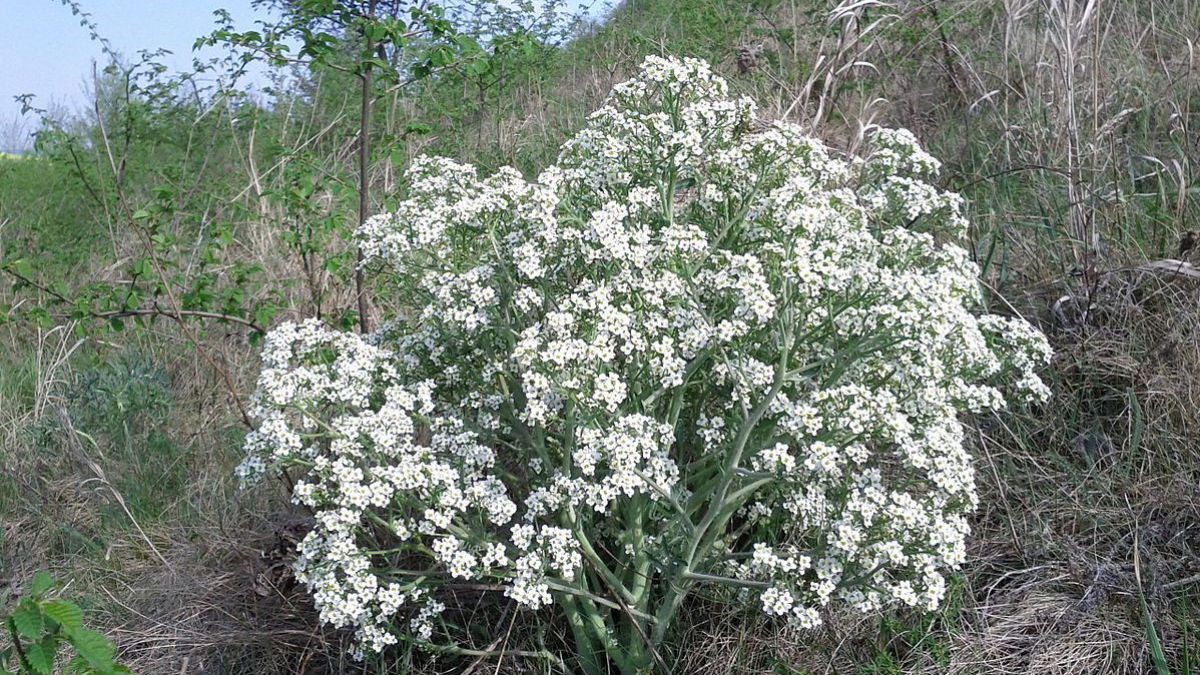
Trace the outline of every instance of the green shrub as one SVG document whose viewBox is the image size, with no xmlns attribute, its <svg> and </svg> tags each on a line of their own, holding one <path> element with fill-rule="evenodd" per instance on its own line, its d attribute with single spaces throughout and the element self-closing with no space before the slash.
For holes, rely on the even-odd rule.
<svg viewBox="0 0 1200 675">
<path fill-rule="evenodd" d="M 12 642 L 0 652 L 0 668 L 9 673 L 9 667 L 16 667 L 17 672 L 32 675 L 48 675 L 59 672 L 58 666 L 62 661 L 62 648 L 67 645 L 75 654 L 67 663 L 66 672 L 91 675 L 109 675 L 131 672 L 127 667 L 114 663 L 115 649 L 110 641 L 101 633 L 84 627 L 82 610 L 71 602 L 51 595 L 60 586 L 47 572 L 38 572 L 33 579 L 29 595 L 19 600 L 13 610 L 6 616 L 1 617 L 8 630 Z"/>
</svg>

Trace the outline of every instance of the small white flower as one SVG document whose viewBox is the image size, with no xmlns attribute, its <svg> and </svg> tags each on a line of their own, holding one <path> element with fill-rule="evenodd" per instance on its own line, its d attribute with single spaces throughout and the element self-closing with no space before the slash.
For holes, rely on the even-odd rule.
<svg viewBox="0 0 1200 675">
<path fill-rule="evenodd" d="M 1025 321 L 979 314 L 978 269 L 958 241 L 966 230 L 962 199 L 932 182 L 939 165 L 907 131 L 871 128 L 863 157 L 845 158 L 791 123 L 755 124 L 755 106 L 699 60 L 649 57 L 562 148 L 557 161 L 531 182 L 509 167 L 484 178 L 474 167 L 444 158 L 418 157 L 406 172 L 407 195 L 392 212 L 367 219 L 355 236 L 371 268 L 385 270 L 398 314 L 369 337 L 328 329 L 316 320 L 282 324 L 268 334 L 250 412 L 257 422 L 237 474 L 247 483 L 284 466 L 303 471 L 292 498 L 313 511 L 314 527 L 300 545 L 295 575 L 308 588 L 324 623 L 356 629 L 361 653 L 385 650 L 406 632 L 420 640 L 448 638 L 437 591 L 446 578 L 488 584 L 530 610 L 553 605 L 559 584 L 588 586 L 583 554 L 646 556 L 652 589 L 670 587 L 680 570 L 719 568 L 768 614 L 805 628 L 816 627 L 827 604 L 873 613 L 889 605 L 935 608 L 946 597 L 945 573 L 965 561 L 968 517 L 978 500 L 962 415 L 1050 396 L 1036 372 L 1051 358 L 1046 339 Z M 704 513 L 733 514 L 750 543 L 715 532 L 705 560 L 679 560 Z M 397 559 L 437 572 L 426 576 L 396 574 Z"/>
</svg>

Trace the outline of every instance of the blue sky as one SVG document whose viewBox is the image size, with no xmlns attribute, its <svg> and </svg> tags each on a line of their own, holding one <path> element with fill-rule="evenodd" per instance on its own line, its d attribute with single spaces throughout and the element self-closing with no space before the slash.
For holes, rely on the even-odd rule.
<svg viewBox="0 0 1200 675">
<path fill-rule="evenodd" d="M 104 62 L 101 50 L 71 11 L 57 0 L 0 0 L 0 82 L 0 126 L 9 123 L 19 114 L 20 106 L 12 97 L 23 94 L 36 94 L 34 104 L 40 107 L 56 104 L 73 110 L 83 104 L 94 61 Z M 211 31 L 214 25 L 213 10 L 224 7 L 233 15 L 236 25 L 249 27 L 258 16 L 250 7 L 250 0 L 81 0 L 81 4 L 116 51 L 132 56 L 142 49 L 166 48 L 174 53 L 163 61 L 173 69 L 189 69 L 193 57 L 192 46 L 197 37 Z"/>
<path fill-rule="evenodd" d="M 22 94 L 36 94 L 35 105 L 45 107 L 55 104 L 74 110 L 86 100 L 84 94 L 91 77 L 93 60 L 103 62 L 101 51 L 69 9 L 58 0 L 0 0 L 0 132 L 12 125 L 21 108 L 12 98 Z M 249 0 L 78 0 L 116 51 L 132 56 L 142 49 L 166 48 L 174 53 L 163 60 L 171 69 L 188 70 L 193 57 L 192 46 L 196 38 L 213 30 L 213 11 L 219 8 L 228 10 L 239 28 L 249 28 L 256 19 L 266 18 L 252 9 Z M 575 0 L 572 5 L 591 4 L 590 0 Z"/>
</svg>

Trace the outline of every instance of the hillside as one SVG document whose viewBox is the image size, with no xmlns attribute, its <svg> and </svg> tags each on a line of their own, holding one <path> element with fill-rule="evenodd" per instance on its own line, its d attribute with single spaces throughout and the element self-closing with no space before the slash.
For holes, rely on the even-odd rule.
<svg viewBox="0 0 1200 675">
<path fill-rule="evenodd" d="M 1200 661 L 1200 275 L 1194 238 L 1200 214 L 1196 159 L 1200 154 L 1200 4 L 1175 0 L 949 0 L 830 2 L 819 0 L 626 0 L 602 22 L 534 40 L 477 70 L 449 68 L 413 82 L 378 84 L 370 119 L 375 144 L 366 162 L 372 214 L 393 209 L 408 191 L 402 173 L 419 154 L 443 155 L 493 171 L 511 165 L 529 179 L 555 161 L 559 147 L 648 55 L 699 56 L 756 104 L 759 123 L 789 119 L 839 153 L 858 153 L 874 125 L 908 128 L 942 165 L 936 185 L 965 197 L 970 257 L 980 266 L 984 307 L 1002 315 L 1024 317 L 1046 334 L 1056 354 L 1043 377 L 1054 393 L 1050 402 L 977 417 L 968 440 L 980 497 L 965 562 L 938 611 L 891 610 L 879 618 L 831 610 L 822 629 L 805 631 L 733 605 L 718 593 L 688 597 L 672 642 L 680 673 L 1190 673 Z M 134 62 L 97 82 L 96 117 L 47 123 L 29 157 L 0 156 L 0 258 L 7 281 L 0 289 L 0 579 L 20 591 L 40 568 L 53 571 L 136 673 L 369 672 L 348 658 L 349 634 L 323 625 L 289 564 L 311 523 L 282 480 L 242 491 L 233 470 L 243 458 L 245 404 L 256 387 L 263 328 L 309 316 L 346 329 L 358 325 L 352 233 L 359 215 L 359 82 L 337 69 L 279 67 L 281 87 L 271 104 L 228 91 L 195 95 L 147 62 Z M 551 662 L 429 653 L 403 644 L 378 672 L 530 672 Z M 544 650 L 567 631 L 539 629 L 481 601 L 481 622 L 507 629 L 513 649 Z M 396 289 L 368 266 L 374 322 L 396 310 Z"/>
</svg>

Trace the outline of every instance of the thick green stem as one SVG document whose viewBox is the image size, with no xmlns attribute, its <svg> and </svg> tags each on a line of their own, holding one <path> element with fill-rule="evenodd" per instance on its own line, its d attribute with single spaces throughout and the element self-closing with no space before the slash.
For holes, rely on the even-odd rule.
<svg viewBox="0 0 1200 675">
<path fill-rule="evenodd" d="M 623 582 L 603 561 L 593 547 L 588 537 L 572 513 L 571 518 L 571 525 L 575 538 L 580 545 L 580 550 L 583 556 L 601 578 L 620 599 L 627 603 L 634 603 L 634 598 L 632 593 Z"/>
<path fill-rule="evenodd" d="M 685 578 L 693 581 L 704 582 L 710 582 L 739 587 L 762 589 L 768 588 L 770 584 L 763 582 L 752 581 L 693 572 L 684 573 Z"/>
<path fill-rule="evenodd" d="M 738 477 L 737 471 L 755 427 L 778 395 L 786 382 L 789 355 L 792 347 L 793 333 L 789 319 L 785 315 L 781 323 L 781 353 L 775 369 L 774 381 L 770 390 L 747 415 L 726 458 L 717 487 L 703 519 L 693 530 L 680 564 L 667 577 L 668 588 L 656 614 L 656 621 L 650 643 L 656 647 L 662 643 L 675 616 L 691 585 L 697 581 L 696 567 L 701 561 L 740 503 L 753 494 L 754 490 L 761 486 L 758 481 L 734 493 L 735 499 L 728 499 L 730 486 Z"/>
<path fill-rule="evenodd" d="M 622 606 L 621 604 L 579 588 L 565 585 L 561 583 L 548 579 L 546 582 L 550 589 L 562 593 L 580 598 L 583 598 L 595 603 L 614 610 L 620 610 L 625 611 L 628 606 Z M 641 619 L 652 623 L 655 621 L 655 617 L 644 612 L 640 612 L 635 609 L 628 608 L 629 612 Z"/>
<path fill-rule="evenodd" d="M 645 521 L 648 508 L 648 500 L 643 497 L 636 497 L 627 504 L 627 520 L 626 529 L 629 533 L 633 550 L 633 564 L 628 576 L 632 597 L 633 609 L 637 612 L 644 613 L 649 603 L 651 586 L 650 573 L 651 561 L 645 546 Z M 645 644 L 648 639 L 646 622 L 631 612 L 627 618 L 624 640 L 630 651 L 631 659 L 641 667 L 650 666 L 648 649 L 654 646 Z"/>
<path fill-rule="evenodd" d="M 560 603 L 564 609 L 575 643 L 575 649 L 580 669 L 587 675 L 603 675 L 608 671 L 605 667 L 603 647 L 597 645 L 577 600 L 569 596 L 560 597 Z"/>
</svg>

